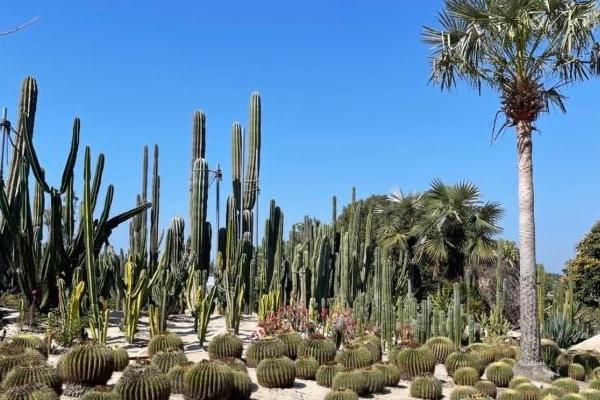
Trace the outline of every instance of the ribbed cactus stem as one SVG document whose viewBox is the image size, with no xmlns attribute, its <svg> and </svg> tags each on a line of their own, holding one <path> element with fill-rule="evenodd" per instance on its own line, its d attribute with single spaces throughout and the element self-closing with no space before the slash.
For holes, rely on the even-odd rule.
<svg viewBox="0 0 600 400">
<path fill-rule="evenodd" d="M 249 135 L 248 162 L 244 194 L 244 209 L 249 210 L 254 209 L 259 187 L 260 158 L 261 144 L 261 99 L 259 93 L 255 92 L 251 94 L 249 125 Z"/>
<path fill-rule="evenodd" d="M 206 262 L 209 258 L 209 254 L 204 254 L 206 249 L 206 243 L 210 241 L 207 236 L 207 221 L 208 181 L 208 163 L 203 159 L 199 159 L 194 162 L 192 200 L 193 198 L 191 225 L 191 246 L 194 257 L 194 265 L 195 269 L 208 270 L 209 266 Z"/>
<path fill-rule="evenodd" d="M 242 198 L 242 181 L 243 155 L 243 148 L 242 127 L 239 122 L 234 122 L 232 128 L 232 152 L 231 156 L 232 164 L 232 186 L 233 193 L 232 193 L 237 212 L 241 212 Z"/>
</svg>

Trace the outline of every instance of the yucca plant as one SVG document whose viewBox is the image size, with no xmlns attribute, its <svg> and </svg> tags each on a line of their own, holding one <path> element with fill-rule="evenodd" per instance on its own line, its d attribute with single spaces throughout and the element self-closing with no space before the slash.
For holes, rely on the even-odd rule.
<svg viewBox="0 0 600 400">
<path fill-rule="evenodd" d="M 566 393 L 578 393 L 579 391 L 579 386 L 576 381 L 570 378 L 559 378 L 555 380 L 554 380 L 551 385 L 558 388 L 562 390 Z M 590 382 L 590 388 L 593 388 L 591 384 Z"/>
<path fill-rule="evenodd" d="M 300 357 L 295 360 L 296 376 L 297 378 L 307 380 L 314 380 L 317 372 L 319 368 L 319 364 L 317 360 L 313 357 Z"/>
<path fill-rule="evenodd" d="M 479 380 L 480 376 L 479 372 L 475 368 L 469 367 L 463 367 L 456 369 L 454 373 L 453 378 L 456 384 L 462 386 L 472 386 Z"/>
<path fill-rule="evenodd" d="M 267 358 L 262 359 L 258 365 L 256 371 L 257 380 L 260 385 L 269 388 L 287 388 L 292 387 L 295 381 L 296 373 L 295 363 L 290 359 L 282 355 L 281 357 Z"/>
<path fill-rule="evenodd" d="M 321 365 L 318 369 L 315 377 L 318 385 L 326 387 L 331 387 L 334 376 L 339 372 L 345 371 L 345 368 L 341 365 L 334 362 L 328 362 Z"/>
<path fill-rule="evenodd" d="M 184 345 L 182 339 L 178 336 L 174 334 L 167 332 L 163 332 L 153 337 L 150 341 L 148 345 L 148 354 L 150 357 L 154 356 L 157 352 L 162 352 L 174 349 L 184 350 Z"/>
<path fill-rule="evenodd" d="M 340 389 L 338 390 L 332 390 L 325 395 L 325 400 L 358 400 L 359 398 L 357 394 L 353 391 L 349 389 Z"/>
<path fill-rule="evenodd" d="M 451 392 L 449 398 L 451 400 L 470 400 L 472 396 L 478 394 L 478 390 L 473 387 L 469 386 L 456 386 Z"/>
<path fill-rule="evenodd" d="M 297 352 L 298 356 L 312 356 L 321 364 L 332 361 L 334 361 L 336 354 L 336 346 L 332 341 L 319 334 L 312 334 L 311 336 L 303 340 L 298 346 Z"/>
<path fill-rule="evenodd" d="M 434 372 L 436 363 L 435 358 L 431 350 L 426 347 L 421 347 L 419 348 L 408 348 L 400 351 L 395 357 L 394 362 L 399 369 L 400 369 L 402 378 L 411 380 L 414 376 L 424 375 L 432 375 Z"/>
<path fill-rule="evenodd" d="M 372 365 L 374 361 L 372 353 L 368 348 L 362 345 L 358 344 L 351 344 L 346 346 L 340 351 L 336 354 L 335 361 L 338 363 L 349 369 L 358 369 L 366 367 Z"/>
<path fill-rule="evenodd" d="M 246 360 L 249 366 L 256 368 L 262 359 L 269 358 L 283 357 L 286 352 L 286 347 L 283 341 L 274 337 L 266 337 L 264 338 L 259 338 L 252 342 L 246 351 Z"/>
<path fill-rule="evenodd" d="M 454 342 L 447 337 L 441 336 L 429 338 L 425 343 L 425 346 L 429 347 L 432 351 L 435 357 L 437 363 L 441 364 L 445 363 L 446 359 L 455 349 Z"/>
<path fill-rule="evenodd" d="M 368 391 L 368 383 L 366 377 L 359 371 L 346 371 L 337 373 L 334 377 L 332 383 L 332 389 L 337 390 L 342 390 L 347 389 L 351 390 L 360 396 L 365 395 Z"/>
<path fill-rule="evenodd" d="M 514 374 L 511 366 L 503 362 L 494 362 L 487 366 L 485 373 L 486 379 L 494 383 L 496 386 L 501 388 L 508 387 L 510 383 L 514 376 Z"/>
<path fill-rule="evenodd" d="M 391 363 L 385 362 L 380 362 L 373 365 L 373 367 L 379 369 L 383 373 L 385 380 L 385 386 L 389 387 L 393 387 L 397 386 L 401 378 L 401 372 L 399 368 L 395 365 Z"/>
<path fill-rule="evenodd" d="M 479 380 L 472 386 L 480 393 L 484 395 L 493 399 L 495 399 L 497 394 L 497 389 L 496 385 L 492 382 L 488 380 Z"/>
<path fill-rule="evenodd" d="M 208 346 L 208 351 L 210 359 L 233 358 L 241 358 L 243 351 L 243 343 L 238 337 L 231 333 L 225 333 L 216 336 L 211 340 Z"/>
<path fill-rule="evenodd" d="M 62 381 L 57 370 L 53 367 L 46 364 L 30 363 L 16 366 L 6 375 L 2 381 L 2 387 L 6 389 L 23 386 L 29 384 L 41 384 L 51 388 L 59 395 L 62 393 Z"/>
<path fill-rule="evenodd" d="M 411 382 L 410 389 L 410 396 L 416 398 L 427 400 L 436 400 L 442 397 L 442 387 L 441 383 L 437 378 L 430 376 L 418 376 Z"/>
<path fill-rule="evenodd" d="M 285 343 L 286 349 L 285 356 L 293 360 L 297 358 L 298 347 L 302 341 L 302 338 L 300 334 L 294 331 L 286 332 L 280 333 L 277 337 Z"/>
</svg>

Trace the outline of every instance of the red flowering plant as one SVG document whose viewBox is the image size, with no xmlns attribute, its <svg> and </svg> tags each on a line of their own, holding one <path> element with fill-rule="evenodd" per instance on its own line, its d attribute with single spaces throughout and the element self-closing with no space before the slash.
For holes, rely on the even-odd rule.
<svg viewBox="0 0 600 400">
<path fill-rule="evenodd" d="M 306 332 L 309 327 L 308 314 L 307 309 L 288 305 L 279 308 L 276 313 L 270 313 L 264 320 L 259 322 L 259 330 L 263 330 L 266 335 L 274 335 L 279 333 L 295 331 L 298 332 Z"/>
<path fill-rule="evenodd" d="M 357 323 L 352 314 L 352 310 L 348 308 L 344 308 L 333 306 L 331 313 L 328 309 L 323 320 L 324 330 L 331 333 L 332 336 L 336 338 L 337 344 L 348 343 L 354 340 L 357 336 Z"/>
</svg>

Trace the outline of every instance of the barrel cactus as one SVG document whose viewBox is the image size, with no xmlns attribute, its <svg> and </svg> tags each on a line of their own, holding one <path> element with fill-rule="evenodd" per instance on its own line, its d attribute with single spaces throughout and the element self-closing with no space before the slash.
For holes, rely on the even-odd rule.
<svg viewBox="0 0 600 400">
<path fill-rule="evenodd" d="M 512 389 L 514 389 L 521 384 L 526 383 L 531 383 L 531 381 L 529 378 L 522 376 L 514 376 L 510 381 L 508 387 Z"/>
<path fill-rule="evenodd" d="M 433 353 L 437 363 L 441 364 L 445 363 L 446 359 L 454 350 L 455 346 L 453 341 L 447 337 L 441 336 L 429 338 L 425 343 L 425 346 L 429 347 Z"/>
<path fill-rule="evenodd" d="M 588 400 L 600 400 L 600 390 L 596 389 L 592 389 L 588 388 L 589 389 L 584 389 L 580 390 L 579 394 L 583 396 Z"/>
<path fill-rule="evenodd" d="M 368 391 L 370 393 L 382 393 L 385 387 L 386 379 L 383 373 L 378 369 L 374 367 L 367 367 L 361 370 L 365 377 L 367 381 Z"/>
<path fill-rule="evenodd" d="M 362 345 L 366 347 L 371 353 L 373 357 L 374 363 L 382 360 L 381 338 L 378 336 L 370 334 L 365 334 L 356 339 L 353 343 Z"/>
<path fill-rule="evenodd" d="M 184 382 L 183 393 L 185 398 L 189 400 L 216 400 L 225 399 L 229 397 L 233 389 L 233 379 L 232 370 L 224 364 L 218 361 L 211 361 L 203 360 L 188 369 L 184 376 Z"/>
<path fill-rule="evenodd" d="M 479 355 L 475 353 L 469 352 L 454 352 L 449 355 L 446 360 L 445 364 L 448 375 L 453 376 L 454 372 L 459 368 L 464 367 L 471 367 L 477 369 L 481 374 L 483 371 L 483 363 Z"/>
<path fill-rule="evenodd" d="M 366 367 L 372 365 L 374 361 L 372 353 L 365 346 L 358 344 L 351 344 L 344 347 L 335 357 L 335 361 L 342 365 L 346 368 L 351 369 L 358 369 Z"/>
<path fill-rule="evenodd" d="M 156 353 L 173 349 L 179 349 L 183 351 L 184 345 L 182 339 L 178 336 L 172 333 L 164 332 L 153 337 L 150 341 L 148 345 L 148 353 L 150 357 L 154 356 Z"/>
<path fill-rule="evenodd" d="M 573 355 L 573 362 L 581 365 L 585 368 L 586 372 L 592 372 L 596 368 L 600 366 L 600 354 L 595 351 L 575 351 Z"/>
<path fill-rule="evenodd" d="M 332 384 L 332 388 L 335 390 L 339 390 L 348 389 L 353 391 L 360 396 L 365 395 L 368 391 L 368 383 L 366 378 L 362 372 L 357 370 L 353 371 L 346 371 L 337 373 L 333 379 Z"/>
<path fill-rule="evenodd" d="M 408 348 L 399 352 L 395 358 L 394 362 L 399 369 L 400 369 L 402 378 L 409 380 L 416 376 L 423 375 L 432 375 L 434 372 L 436 364 L 434 355 L 428 347 L 422 347 L 418 348 Z"/>
<path fill-rule="evenodd" d="M 515 389 L 522 394 L 524 400 L 539 400 L 541 395 L 541 391 L 539 387 L 532 383 L 523 383 L 515 387 Z"/>
<path fill-rule="evenodd" d="M 232 388 L 231 399 L 236 399 L 245 400 L 250 399 L 252 392 L 253 388 L 253 384 L 248 374 L 238 371 L 232 371 Z"/>
<path fill-rule="evenodd" d="M 38 384 L 29 384 L 27 385 L 11 388 L 3 392 L 0 396 L 0 400 L 58 400 L 59 398 L 55 391 L 48 387 L 44 385 Z"/>
<path fill-rule="evenodd" d="M 166 373 L 173 367 L 180 364 L 184 363 L 188 361 L 187 357 L 183 351 L 177 350 L 170 350 L 163 352 L 159 352 L 154 355 L 151 360 L 152 365 L 156 366 L 162 373 Z"/>
<path fill-rule="evenodd" d="M 373 367 L 377 368 L 383 373 L 385 380 L 385 386 L 389 387 L 393 387 L 397 386 L 401 378 L 401 372 L 399 368 L 395 365 L 391 363 L 384 362 L 380 362 L 373 365 Z"/>
<path fill-rule="evenodd" d="M 217 360 L 223 363 L 229 367 L 234 371 L 237 371 L 247 373 L 247 368 L 244 362 L 240 359 L 229 357 L 228 358 L 224 358 Z"/>
<path fill-rule="evenodd" d="M 558 378 L 552 382 L 552 386 L 556 387 L 562 390 L 566 393 L 578 393 L 579 391 L 579 386 L 576 381 L 570 378 Z M 590 382 L 590 388 L 596 388 L 591 385 L 591 383 Z"/>
<path fill-rule="evenodd" d="M 441 383 L 437 378 L 430 376 L 418 376 L 411 382 L 410 389 L 410 396 L 416 398 L 427 400 L 436 400 L 442 397 L 442 387 Z"/>
<path fill-rule="evenodd" d="M 488 397 L 492 398 L 496 398 L 497 393 L 497 389 L 496 385 L 492 382 L 488 380 L 479 380 L 472 386 L 480 393 Z"/>
<path fill-rule="evenodd" d="M 184 375 L 195 363 L 188 361 L 175 366 L 170 369 L 167 373 L 167 377 L 170 383 L 171 387 L 171 393 L 176 394 L 182 394 L 184 385 Z"/>
<path fill-rule="evenodd" d="M 479 372 L 475 368 L 469 367 L 463 367 L 456 369 L 454 373 L 453 378 L 456 384 L 462 386 L 472 386 L 479 380 L 480 376 Z"/>
<path fill-rule="evenodd" d="M 578 393 L 568 393 L 562 396 L 561 400 L 586 400 L 586 397 Z"/>
<path fill-rule="evenodd" d="M 541 396 L 542 400 L 561 400 L 561 396 L 558 396 L 554 394 L 550 393 L 543 396 L 542 397 Z"/>
<path fill-rule="evenodd" d="M 165 374 L 161 372 L 159 368 L 153 365 L 132 364 L 126 368 L 115 386 L 115 391 L 119 396 L 121 400 L 169 400 L 171 389 L 169 380 Z"/>
<path fill-rule="evenodd" d="M 240 338 L 231 333 L 225 333 L 216 336 L 211 340 L 208 346 L 208 351 L 210 359 L 219 359 L 232 357 L 235 358 L 241 358 L 243 351 L 243 344 Z"/>
<path fill-rule="evenodd" d="M 503 358 L 498 361 L 501 362 L 502 362 L 512 367 L 516 365 L 517 364 L 517 360 L 510 358 Z"/>
<path fill-rule="evenodd" d="M 129 364 L 129 355 L 127 351 L 121 347 L 113 347 L 111 348 L 114 364 L 114 371 L 123 371 Z"/>
<path fill-rule="evenodd" d="M 298 347 L 302 341 L 302 338 L 300 334 L 294 331 L 290 331 L 292 332 L 288 332 L 280 333 L 277 337 L 283 341 L 286 347 L 286 351 L 284 355 L 293 360 L 297 358 Z"/>
<path fill-rule="evenodd" d="M 449 396 L 449 400 L 470 400 L 472 396 L 473 396 L 479 393 L 474 387 L 468 386 L 456 386 L 451 392 Z"/>
<path fill-rule="evenodd" d="M 600 378 L 594 378 L 589 381 L 589 387 L 595 389 L 599 389 L 600 391 Z"/>
<path fill-rule="evenodd" d="M 321 365 L 318 369 L 315 377 L 318 385 L 326 387 L 331 387 L 334 376 L 339 372 L 345 371 L 345 368 L 341 365 L 334 362 L 328 362 Z"/>
<path fill-rule="evenodd" d="M 72 397 L 79 397 L 89 388 L 99 385 L 105 385 L 111 377 L 114 370 L 114 361 L 112 352 L 107 346 L 92 344 L 84 344 L 73 348 L 60 358 L 58 365 L 59 372 L 66 385 L 65 395 Z"/>
<path fill-rule="evenodd" d="M 486 379 L 494 383 L 498 387 L 502 388 L 507 387 L 514 376 L 513 372 L 512 367 L 507 364 L 503 362 L 499 361 L 500 362 L 495 362 L 488 365 L 485 372 Z"/>
<path fill-rule="evenodd" d="M 30 364 L 35 364 L 39 365 L 44 364 L 46 360 L 38 351 L 32 349 L 19 346 L 9 346 L 2 349 L 0 353 L 0 380 L 2 380 L 6 374 L 15 367 L 19 365 Z"/>
<path fill-rule="evenodd" d="M 113 392 L 111 388 L 107 386 L 98 386 L 86 392 L 80 399 L 83 400 L 120 400 L 119 396 L 114 392 Z"/>
<path fill-rule="evenodd" d="M 260 385 L 269 388 L 289 388 L 295 383 L 296 370 L 294 362 L 286 356 L 280 356 L 282 357 L 264 358 L 258 365 L 256 371 L 257 380 Z"/>
<path fill-rule="evenodd" d="M 253 367 L 257 367 L 261 360 L 268 358 L 275 358 L 284 356 L 286 352 L 286 347 L 283 341 L 275 337 L 266 337 L 264 338 L 256 339 L 248 348 L 246 352 L 246 360 L 249 366 Z"/>
<path fill-rule="evenodd" d="M 48 357 L 48 347 L 45 341 L 37 336 L 30 334 L 18 334 L 2 343 L 3 346 L 7 346 L 11 347 L 16 346 L 20 347 L 29 348 L 37 351 L 41 354 L 46 358 Z"/>
<path fill-rule="evenodd" d="M 2 387 L 5 389 L 22 386 L 29 384 L 41 384 L 51 388 L 59 395 L 62 393 L 62 381 L 57 370 L 53 367 L 49 365 L 33 363 L 16 366 L 7 374 L 2 382 Z"/>
<path fill-rule="evenodd" d="M 540 395 L 543 400 L 547 395 L 553 395 L 559 398 L 563 396 L 565 393 L 563 390 L 557 387 L 551 386 L 546 386 L 541 389 Z"/>
<path fill-rule="evenodd" d="M 556 342 L 552 340 L 548 339 L 541 339 L 540 343 L 540 347 L 542 360 L 549 368 L 554 369 L 555 367 L 555 362 L 560 353 L 560 349 Z"/>
<path fill-rule="evenodd" d="M 518 356 L 518 349 L 516 346 L 512 346 L 503 344 L 501 345 L 494 346 L 495 360 L 498 361 L 502 359 L 508 358 L 509 359 L 516 360 Z"/>
<path fill-rule="evenodd" d="M 600 378 L 600 367 L 596 367 L 598 368 L 593 369 L 591 373 L 590 372 L 590 377 L 593 378 Z"/>
<path fill-rule="evenodd" d="M 575 363 L 571 363 L 570 365 L 569 363 L 568 369 L 567 376 L 572 379 L 579 381 L 585 381 L 586 377 L 586 371 L 583 365 Z"/>
<path fill-rule="evenodd" d="M 342 389 L 338 390 L 333 390 L 328 393 L 326 395 L 324 400 L 357 400 L 359 399 L 357 394 L 353 391 L 348 389 Z"/>
<path fill-rule="evenodd" d="M 316 373 L 319 368 L 319 362 L 313 357 L 309 356 L 307 357 L 300 357 L 295 360 L 296 376 L 297 378 L 307 380 L 315 380 Z"/>
<path fill-rule="evenodd" d="M 467 346 L 467 351 L 479 355 L 484 365 L 487 365 L 495 361 L 497 355 L 495 347 L 488 344 L 480 343 L 475 343 Z"/>
<path fill-rule="evenodd" d="M 497 397 L 497 400 L 523 400 L 523 398 L 522 394 L 518 391 L 514 389 L 507 389 L 500 392 Z"/>
<path fill-rule="evenodd" d="M 311 356 L 318 360 L 320 365 L 334 360 L 336 355 L 336 346 L 332 341 L 319 334 L 313 334 L 301 342 L 298 347 L 298 356 Z"/>
<path fill-rule="evenodd" d="M 561 352 L 557 357 L 554 363 L 555 365 L 555 370 L 562 376 L 567 376 L 568 372 L 568 367 L 572 362 L 573 364 L 573 355 L 570 353 L 565 351 L 561 351 Z"/>
</svg>

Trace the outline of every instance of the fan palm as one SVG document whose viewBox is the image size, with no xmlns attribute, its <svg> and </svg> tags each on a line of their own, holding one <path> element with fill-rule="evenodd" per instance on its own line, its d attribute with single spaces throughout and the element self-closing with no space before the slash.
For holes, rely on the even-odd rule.
<svg viewBox="0 0 600 400">
<path fill-rule="evenodd" d="M 479 90 L 485 85 L 498 93 L 502 104 L 499 113 L 505 120 L 496 134 L 508 127 L 516 127 L 519 180 L 520 295 L 521 365 L 540 366 L 539 328 L 536 312 L 536 274 L 532 140 L 532 132 L 540 114 L 549 111 L 552 105 L 565 112 L 565 97 L 562 91 L 565 85 L 584 80 L 595 74 L 600 74 L 600 45 L 595 43 L 593 34 L 600 24 L 600 9 L 596 0 L 445 0 L 444 10 L 439 14 L 439 28 L 424 27 L 423 41 L 432 46 L 431 81 L 446 90 L 455 86 L 460 80 Z"/>
</svg>

